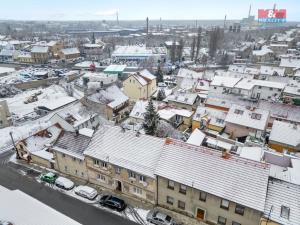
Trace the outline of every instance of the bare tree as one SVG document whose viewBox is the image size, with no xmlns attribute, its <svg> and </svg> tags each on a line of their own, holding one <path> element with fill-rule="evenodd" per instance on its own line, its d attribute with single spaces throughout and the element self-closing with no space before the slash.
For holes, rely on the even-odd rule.
<svg viewBox="0 0 300 225">
<path fill-rule="evenodd" d="M 198 58 L 201 46 L 201 35 L 202 29 L 200 26 L 198 29 L 197 38 L 196 49 L 195 62 Z"/>
<path fill-rule="evenodd" d="M 221 42 L 222 39 L 224 35 L 223 34 L 223 30 L 222 30 L 218 27 L 211 29 L 209 36 L 209 55 L 212 57 L 214 57 L 216 53 L 220 46 Z"/>
<path fill-rule="evenodd" d="M 192 42 L 191 51 L 191 59 L 193 62 L 195 54 L 195 50 L 196 40 L 194 35 Z"/>
<path fill-rule="evenodd" d="M 184 43 L 183 39 L 180 39 L 179 44 L 179 46 L 177 48 L 177 58 L 180 62 L 182 59 L 183 53 Z"/>
</svg>

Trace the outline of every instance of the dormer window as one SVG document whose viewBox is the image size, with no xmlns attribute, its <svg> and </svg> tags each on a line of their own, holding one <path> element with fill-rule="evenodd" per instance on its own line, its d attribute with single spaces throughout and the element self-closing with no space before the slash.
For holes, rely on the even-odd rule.
<svg viewBox="0 0 300 225">
<path fill-rule="evenodd" d="M 234 113 L 236 114 L 243 115 L 243 113 L 244 111 L 239 109 L 235 109 Z"/>
<path fill-rule="evenodd" d="M 251 119 L 253 119 L 260 120 L 262 116 L 261 114 L 256 113 L 252 113 L 251 115 Z"/>
</svg>

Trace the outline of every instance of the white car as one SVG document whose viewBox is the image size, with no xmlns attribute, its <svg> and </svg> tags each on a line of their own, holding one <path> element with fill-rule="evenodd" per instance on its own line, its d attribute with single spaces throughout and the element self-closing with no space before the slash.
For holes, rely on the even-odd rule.
<svg viewBox="0 0 300 225">
<path fill-rule="evenodd" d="M 55 181 L 55 185 L 60 188 L 67 190 L 71 190 L 74 186 L 74 183 L 70 180 L 66 178 L 62 177 L 58 177 Z"/>
<path fill-rule="evenodd" d="M 74 190 L 77 195 L 81 196 L 90 200 L 92 200 L 96 198 L 98 194 L 96 190 L 93 188 L 87 186 L 83 186 L 81 185 L 77 187 Z"/>
</svg>

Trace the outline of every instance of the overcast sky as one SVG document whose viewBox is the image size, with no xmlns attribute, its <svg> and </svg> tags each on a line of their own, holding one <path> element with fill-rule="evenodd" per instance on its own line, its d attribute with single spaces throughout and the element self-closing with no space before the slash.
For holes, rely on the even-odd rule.
<svg viewBox="0 0 300 225">
<path fill-rule="evenodd" d="M 283 8 L 287 9 L 287 21 L 300 21 L 300 0 L 222 0 L 9 0 L 7 1 L 1 0 L 0 9 L 0 19 L 31 20 L 104 20 L 102 19 L 110 20 L 115 19 L 116 11 L 119 11 L 119 20 L 141 20 L 148 16 L 151 19 L 180 19 L 209 19 L 223 19 L 225 14 L 227 14 L 227 19 L 240 19 L 248 15 L 249 5 L 252 4 L 252 14 L 257 17 L 257 9 L 261 8 L 272 9 L 275 2 L 278 8 Z"/>
</svg>

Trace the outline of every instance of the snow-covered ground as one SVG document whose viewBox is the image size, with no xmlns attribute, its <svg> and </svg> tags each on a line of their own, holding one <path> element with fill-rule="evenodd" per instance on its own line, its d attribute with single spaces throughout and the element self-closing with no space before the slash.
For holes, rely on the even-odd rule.
<svg viewBox="0 0 300 225">
<path fill-rule="evenodd" d="M 50 87 L 44 88 L 37 88 L 39 89 L 25 91 L 16 95 L 12 97 L 6 98 L 4 99 L 7 101 L 8 107 L 10 112 L 15 114 L 16 116 L 20 118 L 27 114 L 34 112 L 34 108 L 42 105 L 46 106 L 53 102 L 55 102 L 65 100 L 72 99 L 65 90 L 65 89 L 60 86 L 56 85 L 51 85 Z M 26 104 L 24 102 L 27 98 L 34 94 L 39 92 L 40 91 L 43 93 L 37 96 L 38 100 L 38 101 Z"/>
</svg>

